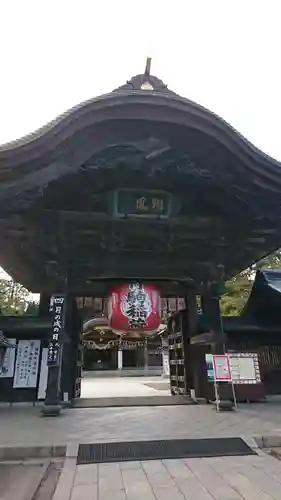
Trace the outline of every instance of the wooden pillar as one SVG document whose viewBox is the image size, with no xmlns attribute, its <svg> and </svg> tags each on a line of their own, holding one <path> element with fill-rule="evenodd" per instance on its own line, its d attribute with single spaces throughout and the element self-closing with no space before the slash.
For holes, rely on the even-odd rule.
<svg viewBox="0 0 281 500">
<path fill-rule="evenodd" d="M 121 371 L 122 371 L 123 367 L 123 352 L 122 348 L 119 348 L 117 352 L 117 362 L 118 370 Z"/>
<path fill-rule="evenodd" d="M 50 312 L 50 295 L 45 293 L 41 293 L 40 296 L 40 298 L 38 310 L 38 316 L 42 317 L 46 317 L 49 316 Z"/>
<path fill-rule="evenodd" d="M 204 309 L 203 310 L 209 330 L 214 333 L 214 341 L 212 344 L 212 355 L 221 355 L 226 353 L 225 338 L 220 308 L 220 283 L 212 283 L 204 296 L 202 301 Z M 218 385 L 219 398 L 220 402 L 219 406 L 221 410 L 229 410 L 233 408 L 233 403 L 231 402 L 232 394 L 232 389 L 229 383 L 220 382 Z"/>
<path fill-rule="evenodd" d="M 209 288 L 207 292 L 203 297 L 202 304 L 203 302 L 203 312 L 206 318 L 209 329 L 211 331 L 214 333 L 214 340 L 213 348 L 216 352 L 216 354 L 225 354 L 225 340 L 221 315 L 220 307 L 220 303 L 219 284 L 214 282 Z"/>
<path fill-rule="evenodd" d="M 161 347 L 162 367 L 162 375 L 165 376 L 169 376 L 170 374 L 169 355 L 169 345 L 168 340 L 162 337 L 161 340 Z"/>
<path fill-rule="evenodd" d="M 0 374 L 1 372 L 5 356 L 6 351 L 6 347 L 1 347 L 0 345 Z"/>
<path fill-rule="evenodd" d="M 184 312 L 183 321 L 183 335 L 184 355 L 185 363 L 186 383 L 190 393 L 195 388 L 196 375 L 192 352 L 193 347 L 190 343 L 190 338 L 197 334 L 198 319 L 198 315 L 196 295 L 195 291 L 191 289 L 188 289 L 185 295 L 185 299 L 186 307 Z"/>
<path fill-rule="evenodd" d="M 66 304 L 65 325 L 65 338 L 62 362 L 61 387 L 61 391 L 64 403 L 68 402 L 70 404 L 72 400 L 80 395 L 80 381 L 81 377 L 82 355 L 81 335 L 82 327 L 82 323 L 76 301 L 74 297 L 68 295 Z"/>
<path fill-rule="evenodd" d="M 61 411 L 61 372 L 62 366 L 63 346 L 65 330 L 66 305 L 66 296 L 63 294 L 57 294 L 52 297 L 52 308 L 51 312 L 52 320 L 51 336 L 48 349 L 48 377 L 45 402 L 42 411 L 42 416 L 58 416 Z"/>
<path fill-rule="evenodd" d="M 148 369 L 148 345 L 147 340 L 145 340 L 143 348 L 144 360 L 144 370 L 147 371 Z"/>
<path fill-rule="evenodd" d="M 204 295 L 203 294 L 200 298 L 201 313 L 204 315 L 206 311 L 206 300 Z"/>
<path fill-rule="evenodd" d="M 61 213 L 59 216 L 59 239 L 60 257 L 59 261 L 60 273 L 60 279 L 57 283 L 58 288 L 58 292 L 51 297 L 50 305 L 51 303 L 50 311 L 52 319 L 51 336 L 48 349 L 48 378 L 45 403 L 41 413 L 45 416 L 57 416 L 61 413 L 62 391 L 63 387 L 62 382 L 65 377 L 62 373 L 62 369 L 69 374 L 69 369 L 72 365 L 71 347 L 73 339 L 73 325 L 75 321 L 73 313 L 73 300 L 69 295 L 69 288 L 68 283 L 71 272 L 70 261 L 71 263 L 70 254 L 72 246 L 72 229 L 69 224 L 69 221 L 65 220 Z M 64 347 L 67 344 L 65 360 L 63 355 Z"/>
</svg>

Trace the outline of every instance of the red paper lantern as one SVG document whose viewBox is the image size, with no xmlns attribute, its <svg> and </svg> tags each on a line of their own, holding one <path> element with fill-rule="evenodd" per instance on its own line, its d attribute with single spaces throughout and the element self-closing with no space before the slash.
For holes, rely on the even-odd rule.
<svg viewBox="0 0 281 500">
<path fill-rule="evenodd" d="M 158 291 L 154 286 L 147 284 L 134 283 L 132 284 L 125 284 L 112 288 L 108 303 L 108 316 L 109 324 L 112 330 L 119 335 L 126 335 L 134 337 L 147 336 L 152 335 L 156 333 L 161 321 L 160 310 L 160 296 Z"/>
</svg>

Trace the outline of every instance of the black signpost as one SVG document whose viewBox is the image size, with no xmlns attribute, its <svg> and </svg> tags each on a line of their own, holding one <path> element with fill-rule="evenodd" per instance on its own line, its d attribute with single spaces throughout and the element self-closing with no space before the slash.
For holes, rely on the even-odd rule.
<svg viewBox="0 0 281 500">
<path fill-rule="evenodd" d="M 63 345 L 63 338 L 65 323 L 66 299 L 64 295 L 56 295 L 51 298 L 51 303 L 50 312 L 52 316 L 52 327 L 51 338 L 49 342 L 47 363 L 48 367 L 48 378 L 45 403 L 41 413 L 45 416 L 55 416 L 59 415 L 61 408 L 60 401 L 61 403 L 60 390 L 61 369 Z"/>
<path fill-rule="evenodd" d="M 52 307 L 51 311 L 52 317 L 52 337 L 49 343 L 48 350 L 48 358 L 47 363 L 48 367 L 60 365 L 61 349 L 61 335 L 63 332 L 64 326 L 65 296 L 53 296 L 52 299 Z"/>
</svg>

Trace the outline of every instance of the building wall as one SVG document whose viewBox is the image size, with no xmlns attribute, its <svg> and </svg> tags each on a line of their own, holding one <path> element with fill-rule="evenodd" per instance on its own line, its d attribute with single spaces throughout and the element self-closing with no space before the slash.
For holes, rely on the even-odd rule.
<svg viewBox="0 0 281 500">
<path fill-rule="evenodd" d="M 139 346 L 120 349 L 122 355 L 119 354 L 119 365 L 118 362 L 118 348 L 109 348 L 104 350 L 84 348 L 84 359 L 83 366 L 84 370 L 116 370 L 121 369 L 121 363 L 122 365 L 122 369 L 131 368 L 147 369 L 155 367 L 161 368 L 162 364 L 161 342 L 161 338 L 153 340 L 153 344 L 148 343 L 147 348 L 146 346 L 138 347 Z"/>
</svg>

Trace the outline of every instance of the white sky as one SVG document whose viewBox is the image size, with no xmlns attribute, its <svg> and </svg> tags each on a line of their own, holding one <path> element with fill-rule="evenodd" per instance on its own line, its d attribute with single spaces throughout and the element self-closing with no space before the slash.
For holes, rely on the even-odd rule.
<svg viewBox="0 0 281 500">
<path fill-rule="evenodd" d="M 152 72 L 165 81 L 170 88 L 218 113 L 256 145 L 281 161 L 281 142 L 279 138 L 279 122 L 281 114 L 281 82 L 280 59 L 281 37 L 280 21 L 281 17 L 281 0 L 154 0 L 137 2 L 124 0 L 23 0 L 0 0 L 0 36 L 1 58 L 0 99 L 0 144 L 9 141 L 31 132 L 70 107 L 86 99 L 111 90 L 135 74 L 143 71 L 147 54 L 152 56 Z"/>
<path fill-rule="evenodd" d="M 97 95 L 110 91 L 123 83 L 132 76 L 144 70 L 146 56 L 152 56 L 152 73 L 162 79 L 173 90 L 203 105 L 219 114 L 257 146 L 275 158 L 281 160 L 280 122 L 281 114 L 281 72 L 280 67 L 281 31 L 281 0 L 153 0 L 140 2 L 123 0 L 0 0 L 0 144 L 20 137 L 36 129 L 77 103 Z"/>
</svg>

